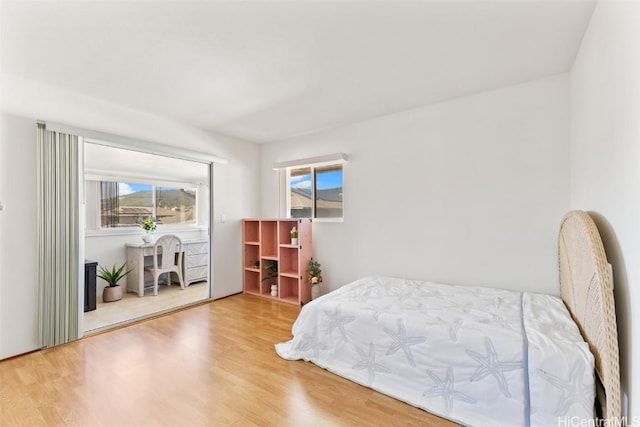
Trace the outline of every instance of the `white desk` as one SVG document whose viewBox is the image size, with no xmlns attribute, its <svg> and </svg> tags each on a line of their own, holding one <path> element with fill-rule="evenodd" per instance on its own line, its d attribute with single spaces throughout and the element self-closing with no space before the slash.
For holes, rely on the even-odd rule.
<svg viewBox="0 0 640 427">
<path fill-rule="evenodd" d="M 208 279 L 208 263 L 209 259 L 208 246 L 208 241 L 205 239 L 187 240 L 182 241 L 183 259 L 182 273 L 185 286 L 189 286 L 191 283 Z M 126 277 L 127 283 L 126 287 L 127 291 L 136 293 L 140 296 L 144 296 L 145 274 L 144 267 L 152 265 L 152 259 L 154 243 L 126 243 L 126 251 L 127 269 L 132 270 Z"/>
</svg>

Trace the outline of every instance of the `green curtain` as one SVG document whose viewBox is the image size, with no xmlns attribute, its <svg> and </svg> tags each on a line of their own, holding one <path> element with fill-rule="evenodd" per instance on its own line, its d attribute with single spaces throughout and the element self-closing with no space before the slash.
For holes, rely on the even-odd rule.
<svg viewBox="0 0 640 427">
<path fill-rule="evenodd" d="M 118 182 L 110 181 L 100 181 L 101 191 L 101 225 L 103 228 L 116 227 L 120 224 L 119 212 L 119 189 Z"/>
<path fill-rule="evenodd" d="M 79 335 L 78 327 L 79 305 L 79 261 L 80 235 L 78 137 L 47 130 L 45 125 L 39 123 L 37 127 L 38 187 L 38 249 L 39 311 L 40 337 L 42 347 L 49 347 L 77 339 Z"/>
</svg>

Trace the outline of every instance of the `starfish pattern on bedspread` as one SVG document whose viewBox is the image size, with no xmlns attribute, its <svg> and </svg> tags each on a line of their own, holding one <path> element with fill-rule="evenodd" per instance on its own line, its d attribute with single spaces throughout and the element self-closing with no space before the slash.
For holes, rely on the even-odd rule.
<svg viewBox="0 0 640 427">
<path fill-rule="evenodd" d="M 518 331 L 521 329 L 521 325 L 509 321 L 504 317 L 498 314 L 494 313 L 487 313 L 487 317 L 479 320 L 480 323 L 485 323 L 492 324 L 496 326 L 499 326 L 505 329 L 513 330 Z"/>
<path fill-rule="evenodd" d="M 458 307 L 453 304 L 447 304 L 447 301 L 437 290 L 429 293 L 419 293 L 408 297 L 401 301 L 400 300 L 399 306 L 402 311 L 407 310 L 424 315 L 431 318 L 433 312 L 447 310 Z"/>
<path fill-rule="evenodd" d="M 386 293 L 378 287 L 377 287 L 375 282 L 372 283 L 367 283 L 361 284 L 357 286 L 350 287 L 344 295 L 346 299 L 359 301 L 378 300 L 382 298 Z"/>
<path fill-rule="evenodd" d="M 398 328 L 397 332 L 384 327 L 384 332 L 392 338 L 393 342 L 389 347 L 385 355 L 391 355 L 395 353 L 400 349 L 402 349 L 409 363 L 412 367 L 416 366 L 411 350 L 410 346 L 422 343 L 428 339 L 424 336 L 412 336 L 414 337 L 407 336 L 406 329 L 403 319 L 399 318 L 397 322 L 398 324 Z"/>
<path fill-rule="evenodd" d="M 391 369 L 375 361 L 375 345 L 372 343 L 370 343 L 369 347 L 369 351 L 367 354 L 356 345 L 356 349 L 362 359 L 351 368 L 357 370 L 367 370 L 369 375 L 369 384 L 372 384 L 375 378 L 375 372 L 386 373 L 390 373 L 393 371 Z"/>
<path fill-rule="evenodd" d="M 454 319 L 453 321 L 449 321 L 438 317 L 438 324 L 447 327 L 449 332 L 449 336 L 452 342 L 457 342 L 457 336 L 460 329 L 463 323 L 463 320 L 459 318 Z"/>
<path fill-rule="evenodd" d="M 452 342 L 457 342 L 458 334 L 463 324 L 463 320 L 459 318 L 455 318 L 451 320 L 441 317 L 432 317 L 424 324 L 429 327 L 440 328 L 444 328 L 448 329 L 448 335 Z M 471 329 L 470 327 L 465 329 Z"/>
<path fill-rule="evenodd" d="M 373 319 L 378 322 L 380 315 L 385 313 L 389 311 L 392 307 L 393 306 L 389 304 L 381 307 L 377 307 L 373 305 L 372 305 L 365 307 L 365 309 L 372 312 Z"/>
<path fill-rule="evenodd" d="M 568 413 L 568 410 L 573 404 L 578 403 L 588 410 L 593 406 L 593 397 L 584 393 L 585 387 L 583 380 L 585 365 L 583 359 L 578 359 L 574 364 L 568 376 L 568 381 L 539 368 L 537 370 L 538 374 L 540 375 L 553 386 L 562 391 L 562 396 L 555 411 L 555 415 L 559 416 Z"/>
<path fill-rule="evenodd" d="M 317 325 L 314 329 L 313 335 L 304 334 L 301 341 L 295 348 L 300 351 L 305 352 L 312 350 L 315 358 L 319 358 L 319 351 L 328 349 L 326 345 L 321 343 L 318 338 L 318 329 Z"/>
<path fill-rule="evenodd" d="M 501 390 L 506 397 L 511 397 L 506 379 L 504 376 L 504 372 L 523 368 L 523 361 L 518 361 L 504 362 L 500 361 L 490 338 L 485 337 L 486 356 L 471 350 L 466 350 L 467 354 L 480 364 L 478 368 L 470 378 L 471 381 L 477 381 L 482 379 L 488 375 L 492 375 L 496 379 Z"/>
<path fill-rule="evenodd" d="M 412 300 L 404 303 L 399 306 L 400 311 L 409 311 L 414 313 L 423 315 L 427 317 L 431 317 L 430 312 L 434 309 L 430 306 L 422 302 L 417 302 Z"/>
<path fill-rule="evenodd" d="M 339 330 L 342 337 L 346 343 L 348 340 L 346 331 L 344 327 L 347 323 L 354 321 L 356 317 L 352 315 L 341 315 L 341 306 L 337 305 L 333 313 L 327 312 L 328 322 L 325 332 L 329 335 L 330 334 L 337 329 Z"/>
<path fill-rule="evenodd" d="M 436 374 L 429 370 L 426 371 L 429 376 L 436 384 L 435 386 L 423 393 L 423 396 L 428 397 L 436 397 L 440 396 L 444 399 L 445 405 L 445 414 L 449 416 L 453 408 L 453 403 L 454 399 L 473 404 L 477 404 L 477 401 L 471 397 L 464 394 L 454 389 L 455 384 L 452 367 L 448 366 L 444 379 L 439 378 Z"/>
</svg>

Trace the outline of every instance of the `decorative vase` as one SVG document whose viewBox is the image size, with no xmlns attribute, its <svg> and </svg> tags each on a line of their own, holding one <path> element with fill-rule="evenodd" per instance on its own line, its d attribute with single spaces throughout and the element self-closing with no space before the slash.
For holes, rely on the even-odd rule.
<svg viewBox="0 0 640 427">
<path fill-rule="evenodd" d="M 142 236 L 142 240 L 146 243 L 151 243 L 153 239 L 151 232 L 147 231 L 144 232 L 146 233 Z"/>
<path fill-rule="evenodd" d="M 122 299 L 123 293 L 121 286 L 117 285 L 118 286 L 106 286 L 103 290 L 103 297 L 102 295 L 103 302 L 113 302 Z"/>
<path fill-rule="evenodd" d="M 272 286 L 271 284 L 271 296 L 276 297 L 278 296 L 278 288 L 277 284 L 273 284 Z"/>
<path fill-rule="evenodd" d="M 291 238 L 291 245 L 298 245 L 298 238 Z"/>
<path fill-rule="evenodd" d="M 320 297 L 320 287 L 319 283 L 313 283 L 311 287 L 311 299 L 314 300 Z"/>
</svg>

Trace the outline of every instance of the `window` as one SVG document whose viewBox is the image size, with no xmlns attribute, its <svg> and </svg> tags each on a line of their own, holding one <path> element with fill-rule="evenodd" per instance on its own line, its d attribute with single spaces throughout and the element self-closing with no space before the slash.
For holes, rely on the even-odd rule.
<svg viewBox="0 0 640 427">
<path fill-rule="evenodd" d="M 312 204 L 313 194 L 312 187 L 312 175 L 311 168 L 300 168 L 289 170 L 290 176 L 290 187 L 289 210 L 291 218 L 308 218 L 312 217 Z"/>
<path fill-rule="evenodd" d="M 126 182 L 100 181 L 100 222 L 102 228 L 127 227 L 136 226 L 139 220 L 152 217 L 156 218 L 159 224 L 195 224 L 197 207 L 196 188 L 183 188 Z"/>
<path fill-rule="evenodd" d="M 287 168 L 288 191 L 287 210 L 290 218 L 343 218 L 343 168 L 341 163 L 330 165 L 313 167 Z"/>
</svg>

